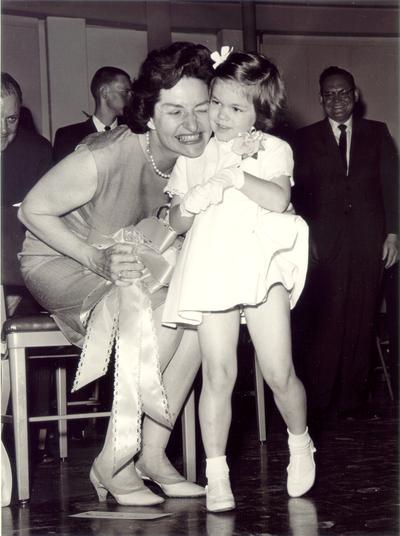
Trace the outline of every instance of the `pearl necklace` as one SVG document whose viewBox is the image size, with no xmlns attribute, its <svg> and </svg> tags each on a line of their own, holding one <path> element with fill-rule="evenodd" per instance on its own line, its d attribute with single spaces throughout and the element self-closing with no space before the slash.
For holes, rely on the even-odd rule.
<svg viewBox="0 0 400 536">
<path fill-rule="evenodd" d="M 146 153 L 148 154 L 151 165 L 156 174 L 165 179 L 169 179 L 171 177 L 171 173 L 165 173 L 160 170 L 157 166 L 156 164 L 153 156 L 150 149 L 150 134 L 148 130 L 146 133 Z"/>
</svg>

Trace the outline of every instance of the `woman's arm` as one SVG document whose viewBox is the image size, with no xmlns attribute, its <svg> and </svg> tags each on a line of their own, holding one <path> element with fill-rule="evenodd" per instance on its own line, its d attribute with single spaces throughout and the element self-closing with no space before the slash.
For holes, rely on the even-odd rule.
<svg viewBox="0 0 400 536">
<path fill-rule="evenodd" d="M 33 187 L 24 200 L 18 212 L 18 217 L 31 232 L 48 245 L 61 253 L 74 259 L 85 267 L 114 282 L 121 279 L 120 272 L 124 270 L 124 276 L 129 277 L 133 269 L 131 263 L 135 260 L 132 254 L 132 246 L 120 244 L 104 250 L 100 250 L 88 244 L 68 229 L 61 216 L 83 205 L 91 200 L 97 188 L 97 169 L 92 155 L 87 149 L 83 148 L 68 156 L 44 175 L 40 181 Z"/>
</svg>

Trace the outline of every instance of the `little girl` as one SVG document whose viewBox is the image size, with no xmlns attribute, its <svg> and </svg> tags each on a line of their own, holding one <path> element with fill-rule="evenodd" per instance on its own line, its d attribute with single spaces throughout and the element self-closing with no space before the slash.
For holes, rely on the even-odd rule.
<svg viewBox="0 0 400 536">
<path fill-rule="evenodd" d="M 291 351 L 290 308 L 294 307 L 303 287 L 307 268 L 308 248 L 308 228 L 304 221 L 294 214 L 290 202 L 293 162 L 291 149 L 286 142 L 267 133 L 283 105 L 284 89 L 278 70 L 268 59 L 258 54 L 228 52 L 227 59 L 218 55 L 209 108 L 209 116 L 214 135 L 202 155 L 194 159 L 180 157 L 166 189 L 172 196 L 170 223 L 179 234 L 188 231 L 171 283 L 163 317 L 165 325 L 191 324 L 197 326 L 203 361 L 203 384 L 199 407 L 201 430 L 206 454 L 207 508 L 212 513 L 235 508 L 225 454 L 231 419 L 231 397 L 237 373 L 236 353 L 240 321 L 243 314 L 259 360 L 264 379 L 272 390 L 276 404 L 287 426 L 290 460 L 288 468 L 287 489 L 290 496 L 299 497 L 310 489 L 315 480 L 314 446 L 306 427 L 306 399 L 304 389 L 294 370 Z"/>
</svg>

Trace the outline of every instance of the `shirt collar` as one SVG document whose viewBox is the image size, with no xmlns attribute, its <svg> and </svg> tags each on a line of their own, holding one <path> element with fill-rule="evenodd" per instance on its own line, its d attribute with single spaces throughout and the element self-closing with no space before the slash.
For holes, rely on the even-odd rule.
<svg viewBox="0 0 400 536">
<path fill-rule="evenodd" d="M 328 118 L 330 124 L 332 129 L 335 133 L 340 133 L 340 131 L 338 127 L 342 124 L 346 125 L 348 131 L 352 130 L 353 118 L 351 115 L 348 120 L 344 122 L 337 122 L 330 118 Z"/>
<path fill-rule="evenodd" d="M 93 114 L 92 119 L 97 131 L 100 132 L 104 131 L 105 125 L 94 115 Z M 109 125 L 111 130 L 117 127 L 118 125 L 117 117 L 113 122 L 113 123 Z"/>
</svg>

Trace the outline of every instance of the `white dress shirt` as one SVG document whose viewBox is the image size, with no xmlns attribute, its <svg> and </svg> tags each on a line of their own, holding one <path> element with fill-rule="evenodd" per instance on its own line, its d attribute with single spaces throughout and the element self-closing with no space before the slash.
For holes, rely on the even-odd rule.
<svg viewBox="0 0 400 536">
<path fill-rule="evenodd" d="M 338 145 L 341 132 L 338 125 L 346 125 L 346 130 L 347 144 L 346 151 L 347 171 L 348 173 L 350 154 L 351 141 L 352 133 L 352 116 L 345 122 L 339 123 L 330 118 L 328 118 L 330 124 L 337 143 Z"/>
<path fill-rule="evenodd" d="M 103 132 L 105 129 L 105 125 L 94 115 L 93 114 L 92 119 L 94 124 L 98 132 Z M 110 126 L 110 129 L 113 129 L 117 127 L 118 125 L 117 117 Z"/>
</svg>

